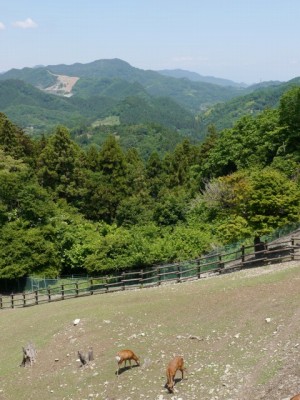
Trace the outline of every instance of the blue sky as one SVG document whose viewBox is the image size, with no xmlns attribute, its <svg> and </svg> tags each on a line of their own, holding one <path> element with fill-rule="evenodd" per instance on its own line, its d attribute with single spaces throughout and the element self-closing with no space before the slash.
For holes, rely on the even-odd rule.
<svg viewBox="0 0 300 400">
<path fill-rule="evenodd" d="M 164 69 L 185 69 L 207 75 L 230 79 L 239 82 L 251 83 L 268 80 L 277 80 L 286 81 L 300 75 L 300 49 L 299 45 L 300 31 L 300 0 L 118 0 L 1 0 L 0 9 L 0 71 L 37 65 L 86 63 L 99 59 L 119 58 L 138 68 L 155 70 Z"/>
</svg>

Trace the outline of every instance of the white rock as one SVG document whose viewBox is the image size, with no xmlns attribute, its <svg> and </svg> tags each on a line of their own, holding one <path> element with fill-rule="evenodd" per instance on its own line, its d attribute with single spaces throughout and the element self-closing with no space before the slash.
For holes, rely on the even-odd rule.
<svg viewBox="0 0 300 400">
<path fill-rule="evenodd" d="M 73 322 L 74 327 L 75 326 L 79 324 L 80 320 L 79 317 L 77 320 L 76 318 Z"/>
<path fill-rule="evenodd" d="M 267 318 L 264 320 L 268 323 L 272 322 L 271 321 L 271 318 Z"/>
</svg>

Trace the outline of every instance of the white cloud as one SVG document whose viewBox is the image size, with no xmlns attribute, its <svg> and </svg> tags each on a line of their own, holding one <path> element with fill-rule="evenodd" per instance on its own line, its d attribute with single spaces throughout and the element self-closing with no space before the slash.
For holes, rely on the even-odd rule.
<svg viewBox="0 0 300 400">
<path fill-rule="evenodd" d="M 17 21 L 13 23 L 13 26 L 19 28 L 25 29 L 32 28 L 36 28 L 37 26 L 37 24 L 30 18 L 25 19 L 27 20 L 21 21 Z"/>
<path fill-rule="evenodd" d="M 4 30 L 5 29 L 5 25 L 1 22 L 0 23 L 0 30 Z"/>
</svg>

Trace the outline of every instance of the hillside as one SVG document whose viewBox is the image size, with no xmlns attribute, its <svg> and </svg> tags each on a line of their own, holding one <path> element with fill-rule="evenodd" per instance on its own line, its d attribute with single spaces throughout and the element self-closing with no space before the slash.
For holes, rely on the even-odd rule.
<svg viewBox="0 0 300 400">
<path fill-rule="evenodd" d="M 87 133 L 97 121 L 113 116 L 118 117 L 120 124 L 136 124 L 155 123 L 176 130 L 183 130 L 182 136 L 186 130 L 192 136 L 196 134 L 194 116 L 175 102 L 168 98 L 156 98 L 148 95 L 139 84 L 129 84 L 123 81 L 115 80 L 108 85 L 102 90 L 96 85 L 91 96 L 81 97 L 73 96 L 69 98 L 50 94 L 20 80 L 10 79 L 8 80 L 0 81 L 0 110 L 8 116 L 13 122 L 21 127 L 29 134 L 35 136 L 47 133 L 52 130 L 58 125 L 62 124 L 71 129 L 81 128 L 84 126 Z M 46 91 L 52 92 L 54 85 Z M 93 142 L 92 136 L 88 142 Z"/>
<path fill-rule="evenodd" d="M 199 114 L 199 120 L 200 128 L 204 130 L 211 124 L 213 124 L 220 130 L 232 127 L 235 121 L 245 115 L 255 115 L 266 109 L 278 107 L 280 98 L 286 91 L 295 86 L 300 86 L 300 78 L 295 78 L 285 83 L 271 82 L 254 85 L 244 90 L 247 94 L 235 98 L 226 102 L 217 104 L 211 107 Z"/>
<path fill-rule="evenodd" d="M 0 398 L 4 400 L 51 398 L 57 400 L 99 398 L 107 400 L 174 399 L 197 400 L 215 400 L 219 399 L 252 400 L 289 399 L 300 390 L 299 347 L 299 309 L 300 293 L 298 289 L 300 276 L 299 262 L 293 262 L 251 269 L 223 276 L 149 289 L 82 298 L 23 309 L 1 311 L 2 327 L 2 340 L 6 344 L 2 352 Z M 174 395 L 169 395 L 164 386 L 166 382 L 165 367 L 174 354 L 183 355 L 187 369 L 187 379 L 182 380 L 177 376 Z M 115 353 L 123 348 L 132 348 L 140 358 L 141 367 L 123 368 L 118 379 L 115 375 L 116 368 Z M 31 367 L 19 368 L 22 347 L 30 341 L 34 343 L 38 351 L 36 364 Z M 90 345 L 93 349 L 95 360 L 86 367 L 80 368 L 77 359 L 77 350 L 86 351 Z M 73 320 L 80 318 L 79 325 L 73 326 Z"/>
<path fill-rule="evenodd" d="M 81 91 L 87 95 L 88 87 L 94 92 L 94 86 L 101 82 L 102 86 L 106 84 L 110 85 L 111 79 L 117 79 L 131 84 L 138 83 L 145 89 L 148 94 L 158 97 L 170 97 L 184 107 L 190 111 L 195 112 L 210 104 L 231 99 L 239 94 L 239 89 L 231 87 L 223 87 L 215 84 L 203 82 L 195 82 L 164 76 L 157 72 L 149 70 L 144 70 L 133 67 L 125 61 L 118 59 L 113 59 L 109 60 L 98 60 L 90 63 L 84 64 L 77 63 L 72 65 L 52 65 L 36 68 L 25 68 L 21 70 L 14 69 L 0 75 L 0 80 L 9 79 L 20 79 L 37 87 L 45 89 L 55 85 L 55 76 L 67 76 L 80 78 L 74 88 L 76 95 L 81 96 Z M 82 79 L 92 80 L 92 85 L 82 85 L 79 81 Z M 93 94 L 88 92 L 89 95 Z"/>
<path fill-rule="evenodd" d="M 33 68 L 13 69 L 0 75 L 0 110 L 5 113 L 16 123 L 33 134 L 49 132 L 58 124 L 65 124 L 68 128 L 83 127 L 88 128 L 98 123 L 99 119 L 119 116 L 120 124 L 138 124 L 151 123 L 160 124 L 171 129 L 180 130 L 182 134 L 199 140 L 206 136 L 208 125 L 213 124 L 219 130 L 233 126 L 234 122 L 244 115 L 257 114 L 267 108 L 277 107 L 282 94 L 291 87 L 300 84 L 300 77 L 287 82 L 262 82 L 249 86 L 221 78 L 205 77 L 193 72 L 181 70 L 152 71 L 139 69 L 120 59 L 104 59 L 85 64 L 77 63 L 70 65 L 53 65 Z M 61 100 L 44 97 L 35 89 L 39 89 L 45 93 L 59 95 Z M 21 88 L 21 82 L 33 87 Z M 17 85 L 22 93 L 16 93 Z"/>
<path fill-rule="evenodd" d="M 238 83 L 231 80 L 213 77 L 214 76 L 204 76 L 199 74 L 195 72 L 179 69 L 175 69 L 173 70 L 159 70 L 158 72 L 163 75 L 180 79 L 180 78 L 184 78 L 188 79 L 192 81 L 198 81 L 203 82 L 210 83 L 222 86 L 230 86 L 240 88 L 245 88 L 249 85 L 247 85 L 243 83 Z"/>
<path fill-rule="evenodd" d="M 73 105 L 68 99 L 45 93 L 31 85 L 20 80 L 11 79 L 0 81 L 0 110 L 4 113 L 16 124 L 31 133 L 39 134 L 40 133 L 45 133 L 50 130 L 55 126 L 59 124 L 63 124 L 71 128 L 81 123 L 84 118 L 78 108 Z"/>
</svg>

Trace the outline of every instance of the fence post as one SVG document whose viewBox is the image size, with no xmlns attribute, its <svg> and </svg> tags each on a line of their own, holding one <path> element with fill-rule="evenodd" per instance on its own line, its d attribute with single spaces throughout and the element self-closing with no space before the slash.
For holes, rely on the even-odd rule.
<svg viewBox="0 0 300 400">
<path fill-rule="evenodd" d="M 14 308 L 14 295 L 15 294 L 11 293 L 11 308 Z"/>
<path fill-rule="evenodd" d="M 51 290 L 49 286 L 48 286 L 47 290 L 48 296 L 48 302 L 51 302 Z"/>
<path fill-rule="evenodd" d="M 26 296 L 25 292 L 22 293 L 23 299 L 23 307 L 27 306 L 26 305 Z"/>
<path fill-rule="evenodd" d="M 268 262 L 268 244 L 266 240 L 264 243 L 263 241 L 263 250 L 264 264 L 267 264 Z"/>
<path fill-rule="evenodd" d="M 122 290 L 125 290 L 125 285 L 126 287 L 125 282 L 125 272 L 122 272 L 121 276 Z"/>
<path fill-rule="evenodd" d="M 140 288 L 143 288 L 143 270 L 140 270 L 140 275 L 139 282 Z"/>
<path fill-rule="evenodd" d="M 201 269 L 200 260 L 197 260 L 197 278 L 200 279 L 201 277 Z"/>
<path fill-rule="evenodd" d="M 106 275 L 105 280 L 105 285 L 106 293 L 107 293 L 109 289 L 108 282 L 108 278 Z"/>
<path fill-rule="evenodd" d="M 291 260 L 294 260 L 294 256 L 295 254 L 294 249 L 295 241 L 293 237 L 291 240 Z"/>
<path fill-rule="evenodd" d="M 3 307 L 3 302 L 2 295 L 0 295 L 0 309 L 4 308 Z"/>
<path fill-rule="evenodd" d="M 161 284 L 161 280 L 160 267 L 157 267 L 156 272 L 157 270 L 157 285 L 159 286 Z"/>
<path fill-rule="evenodd" d="M 177 267 L 177 283 L 180 283 L 181 281 L 181 269 L 179 264 Z"/>
<path fill-rule="evenodd" d="M 90 294 L 93 295 L 94 294 L 93 287 L 93 280 L 91 277 L 90 282 Z"/>
<path fill-rule="evenodd" d="M 222 273 L 222 271 L 224 268 L 224 263 L 222 263 L 222 254 L 219 254 L 218 257 L 219 273 Z"/>
<path fill-rule="evenodd" d="M 241 247 L 241 258 L 242 268 L 245 261 L 245 247 L 243 244 Z"/>
<path fill-rule="evenodd" d="M 35 304 L 38 305 L 38 290 L 35 290 Z"/>
<path fill-rule="evenodd" d="M 64 284 L 62 284 L 61 287 L 61 299 L 64 300 L 64 293 L 65 295 L 64 290 Z"/>
<path fill-rule="evenodd" d="M 78 297 L 79 295 L 78 281 L 76 281 L 75 284 L 75 296 Z"/>
</svg>

